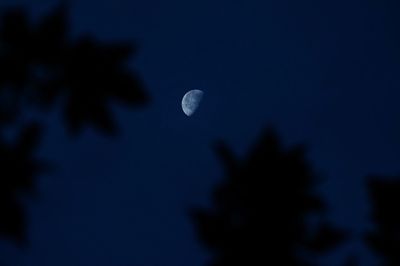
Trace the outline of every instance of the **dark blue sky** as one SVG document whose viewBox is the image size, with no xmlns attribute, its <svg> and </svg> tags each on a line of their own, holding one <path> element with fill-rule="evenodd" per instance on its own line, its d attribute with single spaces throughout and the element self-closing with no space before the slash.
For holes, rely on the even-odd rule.
<svg viewBox="0 0 400 266">
<path fill-rule="evenodd" d="M 146 108 L 137 110 L 115 109 L 122 131 L 121 137 L 113 140 L 102 137 L 89 130 L 76 140 L 69 139 L 57 117 L 57 111 L 52 117 L 39 155 L 51 159 L 59 165 L 58 175 L 40 177 L 38 198 L 30 204 L 30 229 L 31 248 L 22 252 L 6 246 L 2 251 L 11 265 L 31 266 L 75 265 L 196 266 L 204 265 L 207 254 L 197 243 L 192 225 L 185 212 L 187 207 L 197 204 L 207 204 L 210 191 L 222 176 L 220 165 L 209 146 L 214 139 L 222 138 L 242 157 L 265 125 L 273 125 L 283 137 L 286 144 L 305 143 L 309 145 L 309 158 L 318 173 L 326 178 L 318 188 L 330 207 L 330 218 L 337 224 L 354 232 L 350 242 L 335 254 L 335 261 L 350 252 L 359 252 L 367 260 L 359 236 L 368 226 L 368 211 L 363 181 L 367 174 L 393 175 L 400 172 L 400 108 L 398 104 L 400 95 L 400 30 L 399 5 L 390 0 L 374 1 L 370 0 L 306 1 L 287 0 L 257 1 L 206 0 L 198 1 L 171 0 L 121 1 L 86 1 L 72 1 L 70 9 L 72 37 L 88 32 L 103 41 L 134 40 L 139 46 L 138 56 L 130 63 L 138 70 L 145 82 L 152 100 Z M 187 118 L 180 109 L 180 100 L 186 90 L 198 88 L 205 92 L 202 104 L 194 117 Z M 1 7 L 19 4 L 30 9 L 34 18 L 51 10 L 59 1 L 1 0 Z M 336 265 L 333 260 L 323 265 Z"/>
</svg>

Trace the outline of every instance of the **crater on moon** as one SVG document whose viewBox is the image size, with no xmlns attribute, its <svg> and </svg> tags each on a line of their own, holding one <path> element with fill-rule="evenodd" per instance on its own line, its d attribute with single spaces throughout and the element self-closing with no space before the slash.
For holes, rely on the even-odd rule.
<svg viewBox="0 0 400 266">
<path fill-rule="evenodd" d="M 188 116 L 191 116 L 198 108 L 203 96 L 203 91 L 196 89 L 188 91 L 183 97 L 182 100 L 182 109 L 184 113 Z"/>
</svg>

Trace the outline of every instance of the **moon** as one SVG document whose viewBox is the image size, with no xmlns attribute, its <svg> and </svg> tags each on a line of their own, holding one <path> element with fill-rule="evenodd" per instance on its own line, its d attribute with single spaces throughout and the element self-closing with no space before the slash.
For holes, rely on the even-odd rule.
<svg viewBox="0 0 400 266">
<path fill-rule="evenodd" d="M 181 106 L 182 104 L 182 109 L 184 113 L 188 116 L 191 116 L 198 108 L 203 96 L 203 91 L 196 89 L 188 91 L 184 96 L 183 95 Z"/>
</svg>

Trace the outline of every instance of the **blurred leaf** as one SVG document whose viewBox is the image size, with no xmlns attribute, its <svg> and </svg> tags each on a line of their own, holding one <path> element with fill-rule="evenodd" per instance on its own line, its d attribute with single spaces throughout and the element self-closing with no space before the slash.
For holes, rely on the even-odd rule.
<svg viewBox="0 0 400 266">
<path fill-rule="evenodd" d="M 212 254 L 212 261 L 210 265 L 226 266 L 239 265 L 312 265 L 309 259 L 299 254 L 300 248 L 305 249 L 312 253 L 320 253 L 334 248 L 344 240 L 343 232 L 323 224 L 315 236 L 308 235 L 306 228 L 305 217 L 311 213 L 320 214 L 324 209 L 324 205 L 312 192 L 312 188 L 318 180 L 305 160 L 304 147 L 298 146 L 288 150 L 284 150 L 276 133 L 268 127 L 258 141 L 250 150 L 249 154 L 243 160 L 239 160 L 223 142 L 217 142 L 214 147 L 226 170 L 224 182 L 218 185 L 213 192 L 213 204 L 210 209 L 192 208 L 189 213 L 194 222 L 199 240 Z"/>
</svg>

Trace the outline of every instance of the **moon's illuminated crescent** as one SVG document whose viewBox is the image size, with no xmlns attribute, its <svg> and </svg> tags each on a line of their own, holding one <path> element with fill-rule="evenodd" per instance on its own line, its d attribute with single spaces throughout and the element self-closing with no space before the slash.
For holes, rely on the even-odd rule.
<svg viewBox="0 0 400 266">
<path fill-rule="evenodd" d="M 183 96 L 182 101 L 182 109 L 184 113 L 188 116 L 191 116 L 197 109 L 202 98 L 204 93 L 200 90 L 195 89 L 189 91 Z"/>
</svg>

